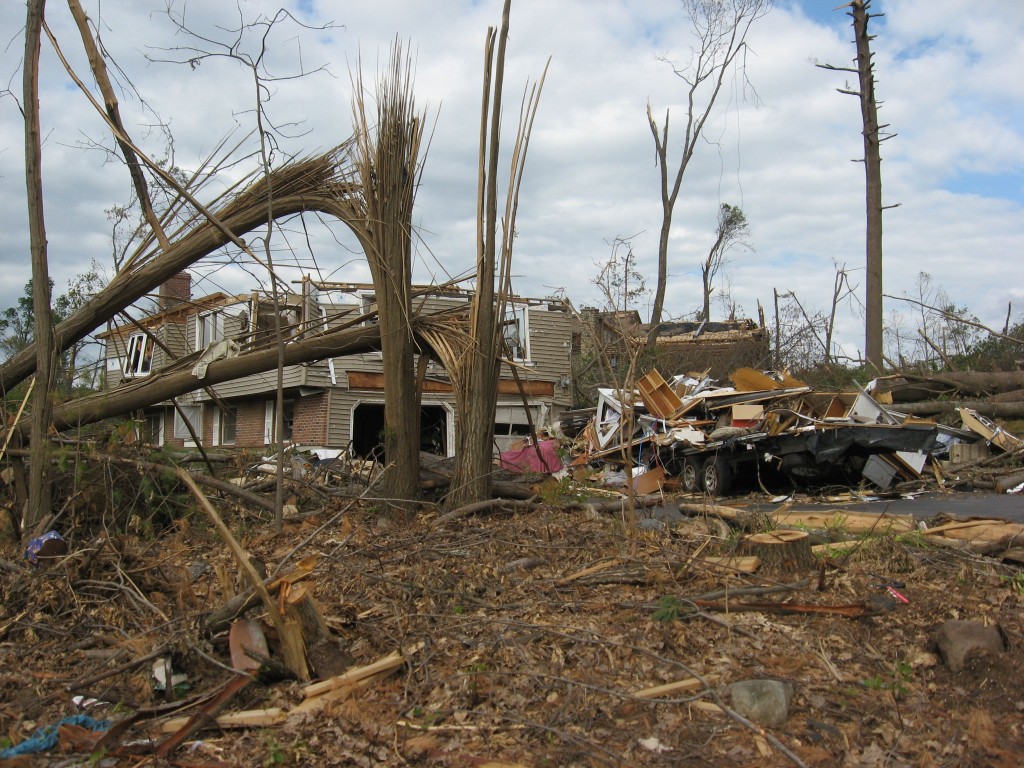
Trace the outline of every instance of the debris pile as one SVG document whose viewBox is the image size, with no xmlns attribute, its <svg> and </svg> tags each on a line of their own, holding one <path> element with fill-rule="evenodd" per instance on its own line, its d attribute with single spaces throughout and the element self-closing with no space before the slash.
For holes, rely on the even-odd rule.
<svg viewBox="0 0 1024 768">
<path fill-rule="evenodd" d="M 650 473 L 677 478 L 683 490 L 722 497 L 744 482 L 761 486 L 782 480 L 796 487 L 862 486 L 885 490 L 902 483 L 954 484 L 970 480 L 982 487 L 1008 492 L 1024 484 L 1024 474 L 1013 467 L 1024 453 L 1024 443 L 970 408 L 958 408 L 959 428 L 909 414 L 893 407 L 890 391 L 881 389 L 876 381 L 850 392 L 819 392 L 786 374 L 742 368 L 730 374 L 731 386 L 721 386 L 706 375 L 678 375 L 666 380 L 656 369 L 649 372 L 629 391 L 600 387 L 597 408 L 565 412 L 556 427 L 562 438 L 571 444 L 575 467 L 594 462 L 624 466 L 634 478 Z"/>
</svg>

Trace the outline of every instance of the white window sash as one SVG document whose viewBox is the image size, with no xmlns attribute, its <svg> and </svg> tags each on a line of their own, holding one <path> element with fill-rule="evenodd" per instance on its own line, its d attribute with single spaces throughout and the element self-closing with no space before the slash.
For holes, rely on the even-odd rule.
<svg viewBox="0 0 1024 768">
<path fill-rule="evenodd" d="M 269 445 L 274 442 L 275 408 L 275 401 L 266 401 L 265 406 L 264 440 L 264 444 Z"/>
</svg>

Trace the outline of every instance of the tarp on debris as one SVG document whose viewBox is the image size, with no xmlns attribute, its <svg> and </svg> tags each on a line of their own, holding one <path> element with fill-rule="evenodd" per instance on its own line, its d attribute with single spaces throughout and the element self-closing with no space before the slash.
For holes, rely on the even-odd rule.
<svg viewBox="0 0 1024 768">
<path fill-rule="evenodd" d="M 511 471 L 521 473 L 554 473 L 559 471 L 564 467 L 558 452 L 559 442 L 555 440 L 544 440 L 536 444 L 506 451 L 501 453 L 499 459 L 501 468 Z"/>
</svg>

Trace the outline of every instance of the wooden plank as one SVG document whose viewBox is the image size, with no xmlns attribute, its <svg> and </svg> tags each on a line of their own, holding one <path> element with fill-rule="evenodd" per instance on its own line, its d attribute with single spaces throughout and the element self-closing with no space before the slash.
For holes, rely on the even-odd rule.
<svg viewBox="0 0 1024 768">
<path fill-rule="evenodd" d="M 745 573 L 754 573 L 760 567 L 761 559 L 756 556 L 739 556 L 719 557 L 709 556 L 698 559 L 699 561 L 709 566 L 714 570 Z"/>
<path fill-rule="evenodd" d="M 304 698 L 309 698 L 324 694 L 334 689 L 377 674 L 381 672 L 393 670 L 405 663 L 406 657 L 415 653 L 425 647 L 425 643 L 419 642 L 407 649 L 404 649 L 403 653 L 393 652 L 370 664 L 349 670 L 342 674 L 307 686 L 302 691 Z"/>
<path fill-rule="evenodd" d="M 219 728 L 269 727 L 284 722 L 287 718 L 285 711 L 277 706 L 272 708 L 251 710 L 225 714 L 216 717 L 214 721 Z M 189 721 L 190 717 L 178 717 L 165 721 L 161 726 L 161 731 L 165 733 L 174 733 L 181 729 Z"/>
<path fill-rule="evenodd" d="M 681 680 L 652 687 L 633 692 L 632 696 L 644 699 L 659 698 L 682 692 L 686 692 L 700 689 L 703 685 L 702 681 L 692 677 Z"/>
</svg>

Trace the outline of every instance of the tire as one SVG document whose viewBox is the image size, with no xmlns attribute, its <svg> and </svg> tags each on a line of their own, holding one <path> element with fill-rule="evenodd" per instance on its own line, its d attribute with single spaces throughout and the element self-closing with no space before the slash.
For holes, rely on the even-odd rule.
<svg viewBox="0 0 1024 768">
<path fill-rule="evenodd" d="M 731 464 L 725 459 L 721 457 L 712 457 L 705 462 L 701 473 L 702 485 L 707 495 L 713 497 L 727 495 L 732 488 L 733 482 L 733 472 Z"/>
<path fill-rule="evenodd" d="M 684 460 L 681 471 L 679 474 L 681 483 L 684 491 L 688 493 L 697 493 L 701 491 L 702 485 L 702 474 L 700 465 L 694 458 L 688 458 Z"/>
</svg>

